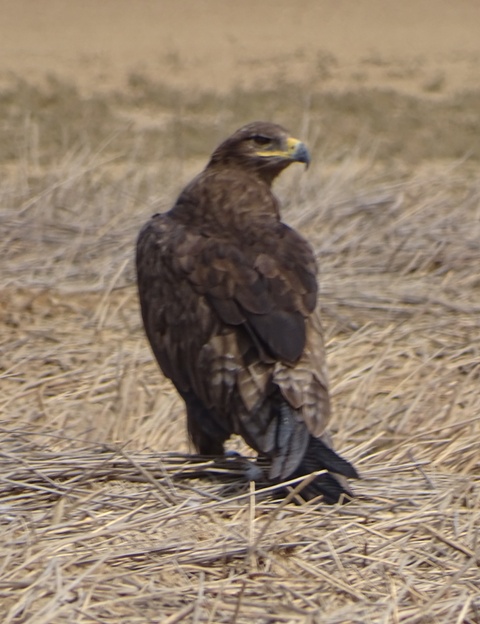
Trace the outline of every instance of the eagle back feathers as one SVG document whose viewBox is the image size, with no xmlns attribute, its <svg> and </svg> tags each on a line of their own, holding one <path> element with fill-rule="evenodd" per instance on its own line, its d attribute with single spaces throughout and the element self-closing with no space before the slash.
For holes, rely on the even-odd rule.
<svg viewBox="0 0 480 624">
<path fill-rule="evenodd" d="M 298 234 L 279 220 L 276 213 L 276 201 L 269 190 L 267 195 L 263 185 L 248 184 L 248 202 L 240 216 L 235 209 L 246 199 L 238 199 L 233 191 L 228 197 L 221 195 L 222 205 L 200 206 L 205 197 L 218 197 L 217 192 L 204 189 L 216 179 L 208 176 L 191 184 L 169 213 L 154 216 L 140 233 L 137 249 L 138 284 L 145 328 L 155 354 L 164 373 L 183 392 L 191 390 L 211 409 L 230 414 L 232 431 L 245 434 L 257 422 L 256 435 L 246 435 L 253 446 L 265 452 L 271 446 L 266 425 L 262 445 L 262 403 L 268 403 L 273 388 L 278 387 L 282 396 L 312 433 L 318 435 L 324 430 L 329 414 L 328 398 L 321 329 L 318 319 L 313 320 L 317 294 L 316 267 L 313 253 L 308 243 Z M 216 212 L 216 221 L 197 219 L 199 213 Z M 255 206 L 260 200 L 263 211 L 258 219 Z M 196 184 L 202 191 L 194 202 Z M 271 211 L 265 215 L 265 204 L 271 204 Z M 253 192 L 252 187 L 258 186 L 258 199 Z"/>
<path fill-rule="evenodd" d="M 272 458 L 270 478 L 286 478 L 299 468 L 302 458 L 313 455 L 311 437 L 320 438 L 316 447 L 330 449 L 325 430 L 330 412 L 322 330 L 317 307 L 317 268 L 311 247 L 299 234 L 280 221 L 278 202 L 270 189 L 270 179 L 252 169 L 243 169 L 234 158 L 222 163 L 219 155 L 182 192 L 171 211 L 153 217 L 140 232 L 137 245 L 137 268 L 140 302 L 145 329 L 155 355 L 165 375 L 171 379 L 186 402 L 190 434 L 198 449 L 221 450 L 224 440 L 232 433 L 239 433 L 257 451 Z M 336 453 L 326 450 L 327 461 Z"/>
</svg>

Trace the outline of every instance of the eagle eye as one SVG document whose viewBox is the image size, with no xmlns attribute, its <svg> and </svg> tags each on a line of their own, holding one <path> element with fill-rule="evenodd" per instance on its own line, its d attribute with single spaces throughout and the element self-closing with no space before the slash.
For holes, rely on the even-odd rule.
<svg viewBox="0 0 480 624">
<path fill-rule="evenodd" d="M 271 139 L 268 137 L 261 135 L 256 135 L 252 137 L 252 139 L 256 145 L 260 146 L 264 146 L 270 143 L 271 143 Z"/>
</svg>

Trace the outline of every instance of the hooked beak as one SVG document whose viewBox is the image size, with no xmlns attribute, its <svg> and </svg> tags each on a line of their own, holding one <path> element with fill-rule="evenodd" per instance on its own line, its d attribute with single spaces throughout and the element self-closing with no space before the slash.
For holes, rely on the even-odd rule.
<svg viewBox="0 0 480 624">
<path fill-rule="evenodd" d="M 288 137 L 285 141 L 281 149 L 266 149 L 257 151 L 258 156 L 269 158 L 276 157 L 284 159 L 288 161 L 305 163 L 307 168 L 310 163 L 310 155 L 308 150 L 304 143 L 292 137 Z"/>
<path fill-rule="evenodd" d="M 308 150 L 304 143 L 292 137 L 289 137 L 286 142 L 287 146 L 287 150 L 286 151 L 290 159 L 297 162 L 305 163 L 307 169 L 310 163 L 310 155 Z"/>
</svg>

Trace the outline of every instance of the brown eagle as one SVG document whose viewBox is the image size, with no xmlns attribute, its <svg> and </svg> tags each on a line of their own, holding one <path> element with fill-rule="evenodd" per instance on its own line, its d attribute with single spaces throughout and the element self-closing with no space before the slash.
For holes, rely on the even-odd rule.
<svg viewBox="0 0 480 624">
<path fill-rule="evenodd" d="M 322 331 L 317 304 L 317 270 L 313 250 L 304 238 L 281 221 L 279 202 L 270 188 L 275 177 L 293 162 L 310 163 L 306 145 L 290 136 L 281 125 L 256 121 L 243 127 L 217 147 L 203 172 L 184 188 L 170 212 L 154 215 L 139 233 L 136 259 L 140 302 L 145 330 L 155 356 L 164 374 L 171 379 L 186 405 L 189 436 L 201 455 L 221 455 L 226 441 L 232 434 L 239 434 L 259 455 L 269 459 L 269 478 L 273 483 L 325 469 L 303 489 L 302 496 L 307 499 L 323 494 L 325 502 L 337 502 L 343 494 L 351 496 L 344 477 L 357 478 L 356 468 L 333 451 L 326 428 L 330 410 Z"/>
</svg>

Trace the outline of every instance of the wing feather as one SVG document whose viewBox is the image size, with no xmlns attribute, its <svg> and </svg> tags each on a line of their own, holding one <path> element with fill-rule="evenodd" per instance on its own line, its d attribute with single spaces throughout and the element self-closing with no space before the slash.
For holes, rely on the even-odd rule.
<svg viewBox="0 0 480 624">
<path fill-rule="evenodd" d="M 309 431 L 316 436 L 324 431 L 329 415 L 328 394 L 321 326 L 312 311 L 316 302 L 316 267 L 311 249 L 301 237 L 287 227 L 276 227 L 264 233 L 254 245 L 202 236 L 171 220 L 167 214 L 155 217 L 140 235 L 137 256 L 139 290 L 147 333 L 162 369 L 181 391 L 194 390 L 207 406 L 229 405 L 235 383 L 245 409 L 255 412 L 265 400 L 269 385 L 275 384 L 290 406 L 301 413 Z M 260 426 L 256 439 L 258 446 L 269 450 L 271 442 L 261 443 L 261 430 L 266 431 L 266 424 Z M 296 250 L 299 260 L 296 266 L 292 263 Z M 244 327 L 244 332 L 239 336 L 237 326 Z"/>
<path fill-rule="evenodd" d="M 232 240 L 198 236 L 198 241 L 192 241 L 192 250 L 195 254 L 196 262 L 186 274 L 194 289 L 207 298 L 224 323 L 237 325 L 242 324 L 259 339 L 267 353 L 276 358 L 290 362 L 297 361 L 305 347 L 305 320 L 316 306 L 316 267 L 312 251 L 304 239 L 282 224 L 276 224 L 259 233 L 255 241 Z M 295 266 L 292 260 L 298 249 L 298 261 Z"/>
</svg>

